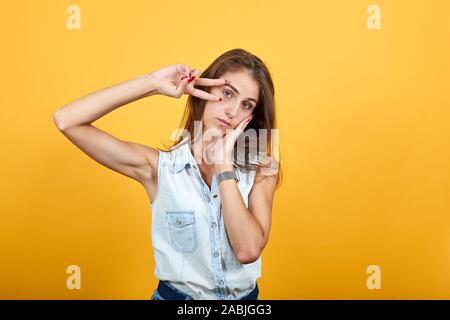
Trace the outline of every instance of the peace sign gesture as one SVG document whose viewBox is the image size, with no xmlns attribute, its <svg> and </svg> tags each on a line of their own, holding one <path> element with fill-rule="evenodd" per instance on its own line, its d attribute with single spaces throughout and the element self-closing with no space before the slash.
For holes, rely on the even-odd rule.
<svg viewBox="0 0 450 320">
<path fill-rule="evenodd" d="M 194 88 L 194 84 L 205 86 L 215 86 L 224 85 L 227 81 L 223 79 L 196 78 L 201 74 L 201 71 L 197 69 L 192 70 L 187 64 L 177 64 L 175 65 L 167 66 L 153 72 L 152 71 L 152 76 L 156 84 L 157 89 L 156 90 L 157 93 L 171 97 L 179 98 L 184 94 L 188 94 L 202 99 L 214 101 L 220 101 L 221 98 L 201 90 Z"/>
</svg>

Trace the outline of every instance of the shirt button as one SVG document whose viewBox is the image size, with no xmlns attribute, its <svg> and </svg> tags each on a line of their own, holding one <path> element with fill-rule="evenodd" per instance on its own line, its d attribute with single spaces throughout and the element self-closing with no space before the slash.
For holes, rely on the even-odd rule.
<svg viewBox="0 0 450 320">
<path fill-rule="evenodd" d="M 215 228 L 217 225 L 214 221 L 211 226 L 213 227 L 211 228 Z"/>
<path fill-rule="evenodd" d="M 219 283 L 222 287 L 224 285 L 224 281 L 222 280 L 220 280 Z"/>
<path fill-rule="evenodd" d="M 215 194 L 214 193 L 213 198 L 217 198 L 217 194 Z"/>
<path fill-rule="evenodd" d="M 218 257 L 219 255 L 218 251 L 217 253 L 216 251 L 214 254 L 214 257 Z"/>
</svg>

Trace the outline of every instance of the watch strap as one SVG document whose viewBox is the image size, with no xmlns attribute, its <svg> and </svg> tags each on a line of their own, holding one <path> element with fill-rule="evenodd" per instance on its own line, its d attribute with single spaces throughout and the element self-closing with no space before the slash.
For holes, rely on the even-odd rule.
<svg viewBox="0 0 450 320">
<path fill-rule="evenodd" d="M 238 180 L 235 172 L 233 171 L 224 171 L 220 173 L 219 173 L 216 178 L 217 184 L 219 185 L 221 181 L 233 179 L 237 182 Z"/>
</svg>

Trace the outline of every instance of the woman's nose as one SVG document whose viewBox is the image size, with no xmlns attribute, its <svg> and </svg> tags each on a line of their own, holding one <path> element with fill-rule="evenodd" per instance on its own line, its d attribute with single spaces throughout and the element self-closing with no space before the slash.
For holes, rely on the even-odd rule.
<svg viewBox="0 0 450 320">
<path fill-rule="evenodd" d="M 233 118 L 236 117 L 239 108 L 239 104 L 234 104 L 230 102 L 229 102 L 226 107 L 226 114 L 227 114 Z"/>
</svg>

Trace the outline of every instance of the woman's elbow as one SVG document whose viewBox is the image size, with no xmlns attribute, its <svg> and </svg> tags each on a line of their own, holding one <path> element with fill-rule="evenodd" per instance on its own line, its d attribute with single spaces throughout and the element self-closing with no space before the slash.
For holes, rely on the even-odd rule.
<svg viewBox="0 0 450 320">
<path fill-rule="evenodd" d="M 58 129 L 60 131 L 64 131 L 67 129 L 67 125 L 63 119 L 62 115 L 61 114 L 61 110 L 58 110 L 53 113 L 53 119 L 54 123 Z"/>
<path fill-rule="evenodd" d="M 61 121 L 60 115 L 59 114 L 59 110 L 58 110 L 53 113 L 53 119 L 54 123 L 58 129 L 58 130 L 63 131 L 64 129 L 63 125 Z"/>
<path fill-rule="evenodd" d="M 254 252 L 240 252 L 237 254 L 237 258 L 240 263 L 243 264 L 247 264 L 255 262 L 260 256 L 260 252 L 252 251 Z"/>
</svg>

